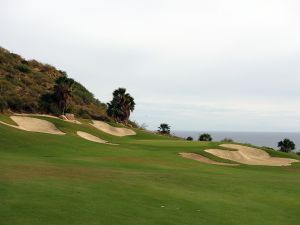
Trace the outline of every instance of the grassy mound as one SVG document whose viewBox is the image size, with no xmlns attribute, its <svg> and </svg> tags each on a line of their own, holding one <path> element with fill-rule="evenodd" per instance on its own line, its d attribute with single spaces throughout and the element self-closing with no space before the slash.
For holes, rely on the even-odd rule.
<svg viewBox="0 0 300 225">
<path fill-rule="evenodd" d="M 90 125 L 88 120 L 81 120 L 82 124 L 75 124 L 52 118 L 42 118 L 53 123 L 57 128 L 67 134 L 63 136 L 22 131 L 0 124 L 0 225 L 95 225 L 196 225 L 200 224 L 237 225 L 293 225 L 298 224 L 300 217 L 298 210 L 300 203 L 300 163 L 296 163 L 289 167 L 242 166 L 232 167 L 205 164 L 178 156 L 179 152 L 194 152 L 203 155 L 206 148 L 217 148 L 220 143 L 198 142 L 190 142 L 153 134 L 135 128 L 136 136 L 118 137 L 104 133 Z M 106 145 L 84 140 L 75 133 L 80 130 L 120 145 Z M 12 123 L 7 116 L 1 115 L 0 120 Z M 281 156 L 288 155 L 283 153 L 275 153 Z M 212 157 L 216 160 L 223 161 L 216 157 Z"/>
</svg>

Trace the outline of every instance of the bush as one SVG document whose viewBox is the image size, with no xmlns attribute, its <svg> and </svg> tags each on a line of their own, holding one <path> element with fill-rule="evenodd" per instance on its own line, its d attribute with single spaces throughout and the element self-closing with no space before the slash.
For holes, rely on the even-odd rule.
<svg viewBox="0 0 300 225">
<path fill-rule="evenodd" d="M 221 140 L 221 142 L 225 142 L 230 143 L 234 142 L 234 140 L 230 138 L 223 138 L 225 139 Z"/>
<path fill-rule="evenodd" d="M 171 126 L 170 128 L 169 124 L 163 123 L 158 127 L 158 132 L 161 134 L 170 134 Z"/>
<path fill-rule="evenodd" d="M 186 140 L 191 141 L 193 141 L 193 137 L 190 136 L 186 138 Z"/>
<path fill-rule="evenodd" d="M 17 65 L 16 68 L 21 72 L 26 73 L 30 73 L 31 71 L 30 67 L 24 64 L 19 64 L 21 65 Z"/>
<path fill-rule="evenodd" d="M 198 140 L 201 141 L 212 141 L 212 139 L 211 135 L 207 133 L 204 133 L 200 135 Z"/>
<path fill-rule="evenodd" d="M 7 109 L 8 106 L 6 101 L 2 98 L 0 98 L 0 112 L 3 113 L 5 109 Z"/>
<path fill-rule="evenodd" d="M 11 110 L 19 112 L 22 111 L 24 105 L 22 100 L 19 96 L 13 95 L 12 96 L 8 96 L 7 98 L 7 102 L 8 106 Z"/>
<path fill-rule="evenodd" d="M 285 152 L 289 152 L 295 149 L 295 145 L 294 142 L 286 138 L 287 139 L 281 140 L 283 141 L 278 142 L 278 146 L 280 149 L 280 151 Z"/>
</svg>

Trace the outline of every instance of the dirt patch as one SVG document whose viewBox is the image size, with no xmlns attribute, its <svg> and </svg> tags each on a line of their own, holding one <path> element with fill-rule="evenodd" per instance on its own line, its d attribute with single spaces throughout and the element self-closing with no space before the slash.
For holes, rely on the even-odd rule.
<svg viewBox="0 0 300 225">
<path fill-rule="evenodd" d="M 210 159 L 201 155 L 194 153 L 179 153 L 182 157 L 186 158 L 191 159 L 202 162 L 202 163 L 218 165 L 233 166 L 237 166 L 240 164 L 234 164 L 218 162 Z"/>
<path fill-rule="evenodd" d="M 17 126 L 12 125 L 2 122 L 1 123 L 14 128 L 26 131 L 35 132 L 46 133 L 51 134 L 62 135 L 66 134 L 56 128 L 54 124 L 45 120 L 34 118 L 22 116 L 11 116 L 10 118 L 16 123 L 19 125 Z"/>
<path fill-rule="evenodd" d="M 126 128 L 122 128 L 114 127 L 106 123 L 101 121 L 97 121 L 93 120 L 93 123 L 91 125 L 100 130 L 111 135 L 118 136 L 120 137 L 125 136 L 136 135 L 135 131 Z"/>
<path fill-rule="evenodd" d="M 221 147 L 229 148 L 237 151 L 224 150 L 216 149 L 210 149 L 204 150 L 207 152 L 221 158 L 229 160 L 238 162 L 243 164 L 254 165 L 276 166 L 290 166 L 292 162 L 297 162 L 299 161 L 295 159 L 287 158 L 271 157 L 268 153 L 260 149 L 245 146 L 234 144 L 222 144 Z"/>
</svg>

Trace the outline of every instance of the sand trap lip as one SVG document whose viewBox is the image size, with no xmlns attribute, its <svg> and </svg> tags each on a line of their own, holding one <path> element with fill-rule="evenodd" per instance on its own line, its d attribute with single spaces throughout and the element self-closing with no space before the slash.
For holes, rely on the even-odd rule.
<svg viewBox="0 0 300 225">
<path fill-rule="evenodd" d="M 194 160 L 199 161 L 203 163 L 216 165 L 233 166 L 237 166 L 240 164 L 234 164 L 218 162 L 210 159 L 199 154 L 193 153 L 189 153 L 183 152 L 178 154 L 182 156 L 182 157 Z"/>
<path fill-rule="evenodd" d="M 32 116 L 45 117 L 57 119 L 62 119 L 56 116 L 45 114 L 35 114 L 21 113 L 23 114 L 19 113 L 14 113 L 14 115 L 19 116 Z M 78 124 L 83 124 L 79 121 L 75 120 L 64 120 L 64 121 Z"/>
<path fill-rule="evenodd" d="M 109 142 L 102 139 L 100 139 L 100 138 L 88 133 L 81 131 L 77 131 L 77 135 L 84 139 L 94 142 L 95 142 L 103 144 L 118 145 L 116 144 L 109 143 Z"/>
<path fill-rule="evenodd" d="M 22 113 L 15 113 L 12 115 L 19 116 L 37 116 L 41 117 L 56 118 L 57 120 L 58 117 L 52 115 L 44 114 L 36 114 Z"/>
<path fill-rule="evenodd" d="M 60 135 L 64 135 L 65 133 L 62 132 L 56 128 L 54 124 L 45 120 L 34 118 L 22 116 L 11 116 L 10 118 L 19 125 L 17 126 L 12 125 L 2 122 L 1 123 L 14 128 L 26 131 L 43 133 Z"/>
<path fill-rule="evenodd" d="M 238 151 L 234 151 L 215 149 L 210 149 L 204 150 L 207 152 L 221 158 L 226 159 L 240 163 L 244 164 L 253 165 L 275 166 L 289 166 L 294 162 L 300 162 L 296 159 L 286 158 L 272 157 L 266 152 L 260 149 L 245 146 L 234 144 L 222 144 L 221 147 L 223 147 L 233 149 Z"/>
<path fill-rule="evenodd" d="M 114 127 L 106 123 L 101 121 L 97 121 L 93 120 L 93 123 L 91 125 L 100 130 L 111 135 L 122 137 L 124 136 L 137 135 L 135 134 L 137 133 L 132 130 L 126 128 L 122 128 Z"/>
</svg>

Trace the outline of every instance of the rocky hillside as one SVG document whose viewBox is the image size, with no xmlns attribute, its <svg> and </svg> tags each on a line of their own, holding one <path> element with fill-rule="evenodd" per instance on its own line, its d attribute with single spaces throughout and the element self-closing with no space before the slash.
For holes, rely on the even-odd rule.
<svg viewBox="0 0 300 225">
<path fill-rule="evenodd" d="M 5 49 L 0 47 L 0 110 L 3 111 L 24 112 L 31 113 L 47 113 L 56 114 L 57 112 L 55 108 L 50 110 L 43 107 L 42 96 L 52 91 L 56 79 L 67 74 L 65 72 L 57 69 L 50 65 L 41 63 L 35 60 L 27 60 L 16 54 L 12 53 Z M 107 118 L 106 113 L 106 104 L 104 104 L 94 97 L 92 93 L 79 83 L 75 82 L 74 90 L 73 91 L 71 104 L 68 111 L 84 118 L 98 118 L 103 119 Z"/>
</svg>

